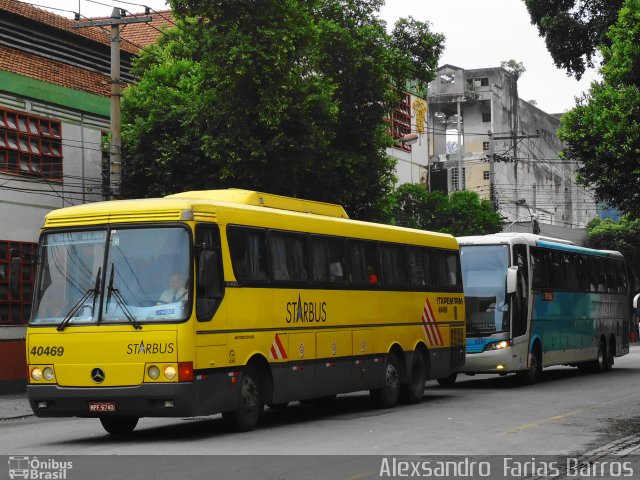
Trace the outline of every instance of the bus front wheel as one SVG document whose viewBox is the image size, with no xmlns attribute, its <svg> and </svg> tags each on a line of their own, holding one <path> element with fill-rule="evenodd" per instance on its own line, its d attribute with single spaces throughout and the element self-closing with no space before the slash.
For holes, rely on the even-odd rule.
<svg viewBox="0 0 640 480">
<path fill-rule="evenodd" d="M 103 427 L 109 434 L 116 435 L 125 435 L 130 433 L 134 430 L 137 425 L 138 421 L 138 417 L 100 417 L 100 421 Z"/>
<path fill-rule="evenodd" d="M 222 413 L 223 419 L 228 426 L 235 431 L 242 432 L 253 430 L 256 426 L 263 410 L 264 406 L 263 394 L 256 369 L 251 366 L 247 366 L 241 376 L 238 406 L 236 410 Z"/>
<path fill-rule="evenodd" d="M 376 406 L 380 408 L 390 408 L 396 405 L 398 401 L 400 393 L 400 372 L 397 359 L 391 352 L 387 357 L 384 372 L 383 383 L 381 387 L 370 391 L 370 394 Z"/>
<path fill-rule="evenodd" d="M 542 373 L 542 366 L 541 349 L 537 343 L 529 354 L 529 368 L 524 371 L 517 372 L 517 375 L 523 383 L 528 385 L 532 385 L 538 382 Z"/>
</svg>

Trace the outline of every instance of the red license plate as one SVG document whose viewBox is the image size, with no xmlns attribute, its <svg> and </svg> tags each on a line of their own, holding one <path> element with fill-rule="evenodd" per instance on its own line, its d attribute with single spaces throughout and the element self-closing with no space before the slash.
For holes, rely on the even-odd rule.
<svg viewBox="0 0 640 480">
<path fill-rule="evenodd" d="M 116 409 L 115 402 L 89 402 L 89 412 L 114 412 Z"/>
</svg>

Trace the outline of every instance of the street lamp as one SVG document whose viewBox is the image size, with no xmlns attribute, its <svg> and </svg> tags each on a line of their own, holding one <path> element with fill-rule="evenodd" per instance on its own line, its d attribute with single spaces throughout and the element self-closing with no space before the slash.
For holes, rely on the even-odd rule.
<svg viewBox="0 0 640 480">
<path fill-rule="evenodd" d="M 538 222 L 539 215 L 532 212 L 530 206 L 527 204 L 526 199 L 523 198 L 513 201 L 514 205 L 523 206 L 527 208 L 529 214 L 528 218 L 529 218 L 531 225 L 532 233 L 536 234 L 540 234 L 540 228 Z M 525 217 L 519 217 L 502 230 L 506 231 L 516 223 L 528 217 Z"/>
</svg>

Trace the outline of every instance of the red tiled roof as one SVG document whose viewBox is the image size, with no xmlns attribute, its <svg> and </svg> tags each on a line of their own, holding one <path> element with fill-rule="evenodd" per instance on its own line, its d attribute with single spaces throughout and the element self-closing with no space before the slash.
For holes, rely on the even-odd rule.
<svg viewBox="0 0 640 480">
<path fill-rule="evenodd" d="M 48 25 L 51 27 L 84 37 L 105 45 L 110 45 L 110 41 L 108 33 L 108 29 L 102 29 L 97 27 L 77 28 L 72 28 L 74 21 L 72 20 L 50 12 L 16 0 L 0 0 L 0 12 L 4 11 L 30 20 Z M 128 51 L 135 54 L 139 49 L 123 41 L 121 45 L 122 50 Z"/>
<path fill-rule="evenodd" d="M 0 69 L 50 83 L 103 96 L 110 96 L 110 81 L 108 76 L 12 48 L 0 45 Z M 42 24 L 110 46 L 110 40 L 106 30 L 94 27 L 76 29 L 72 27 L 73 21 L 50 12 L 16 0 L 0 0 L 0 15 L 10 14 L 23 17 Z M 136 54 L 140 48 L 155 42 L 165 26 L 172 26 L 174 18 L 170 10 L 151 14 L 153 20 L 149 23 L 139 23 L 129 24 L 121 29 L 121 49 Z M 129 16 L 143 16 L 143 12 Z"/>
<path fill-rule="evenodd" d="M 110 78 L 102 74 L 83 69 L 0 45 L 0 70 L 14 73 L 46 82 L 102 96 L 110 96 Z"/>
<path fill-rule="evenodd" d="M 121 29 L 121 36 L 124 40 L 123 44 L 131 42 L 135 45 L 143 47 L 156 42 L 162 31 L 168 27 L 172 27 L 175 20 L 170 10 L 151 13 L 152 21 L 148 23 L 136 23 L 127 25 Z M 134 14 L 130 17 L 142 16 L 145 14 Z"/>
</svg>

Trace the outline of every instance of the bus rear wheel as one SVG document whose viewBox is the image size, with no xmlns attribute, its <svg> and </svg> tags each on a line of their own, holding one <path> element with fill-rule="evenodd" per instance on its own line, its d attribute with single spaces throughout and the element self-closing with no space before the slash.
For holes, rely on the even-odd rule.
<svg viewBox="0 0 640 480">
<path fill-rule="evenodd" d="M 391 352 L 387 357 L 384 372 L 383 383 L 381 387 L 370 391 L 371 397 L 375 405 L 379 408 L 391 408 L 397 404 L 400 394 L 400 372 L 397 359 Z"/>
<path fill-rule="evenodd" d="M 409 374 L 409 379 L 408 383 L 402 385 L 401 395 L 404 402 L 411 404 L 419 403 L 422 399 L 424 395 L 425 385 L 427 374 L 424 358 L 419 351 L 414 352 L 412 364 Z"/>
<path fill-rule="evenodd" d="M 125 435 L 130 433 L 134 430 L 137 425 L 139 418 L 137 417 L 100 417 L 100 421 L 103 427 L 109 434 L 116 435 Z"/>
<path fill-rule="evenodd" d="M 241 375 L 239 396 L 237 410 L 222 413 L 223 419 L 228 426 L 234 431 L 243 432 L 253 430 L 256 426 L 263 410 L 264 406 L 263 394 L 256 369 L 251 366 L 247 366 Z"/>
<path fill-rule="evenodd" d="M 591 371 L 595 373 L 599 373 L 604 372 L 607 368 L 607 349 L 605 340 L 601 339 L 599 343 L 596 359 L 591 363 Z"/>
<path fill-rule="evenodd" d="M 609 344 L 608 348 L 607 349 L 607 353 L 605 357 L 606 361 L 604 367 L 604 371 L 608 371 L 612 370 L 614 364 L 615 358 L 615 341 L 612 339 Z"/>
</svg>

